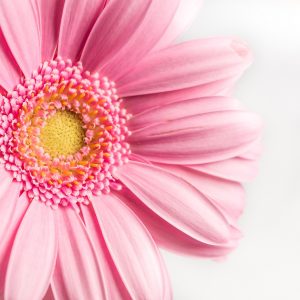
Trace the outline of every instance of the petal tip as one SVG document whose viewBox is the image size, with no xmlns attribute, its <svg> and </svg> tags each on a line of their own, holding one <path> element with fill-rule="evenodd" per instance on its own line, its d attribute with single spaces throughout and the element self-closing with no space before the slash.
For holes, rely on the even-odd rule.
<svg viewBox="0 0 300 300">
<path fill-rule="evenodd" d="M 253 59 L 253 55 L 251 51 L 246 43 L 238 39 L 233 39 L 230 46 L 233 50 L 242 60 L 246 60 L 247 62 L 251 63 Z"/>
</svg>

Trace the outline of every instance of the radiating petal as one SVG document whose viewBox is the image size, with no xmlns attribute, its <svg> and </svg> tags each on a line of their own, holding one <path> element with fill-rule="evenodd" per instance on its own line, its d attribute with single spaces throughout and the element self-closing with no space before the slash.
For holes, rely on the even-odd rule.
<svg viewBox="0 0 300 300">
<path fill-rule="evenodd" d="M 1 185 L 0 200 L 0 267 L 0 300 L 4 297 L 3 293 L 4 287 L 4 281 L 10 252 L 17 230 L 26 211 L 28 206 L 28 201 L 24 194 L 20 197 L 20 192 L 22 187 L 21 183 L 12 182 L 12 178 L 6 171 L 1 168 L 0 171 L 0 179 Z"/>
<path fill-rule="evenodd" d="M 117 176 L 140 200 L 143 203 L 158 215 L 172 225 L 193 238 L 212 245 L 226 243 L 231 237 L 231 227 L 217 208 L 201 193 L 194 187 L 185 180 L 170 173 L 158 167 L 138 162 L 131 162 L 118 169 Z"/>
<path fill-rule="evenodd" d="M 41 61 L 41 56 L 39 34 L 38 22 L 36 18 L 36 14 L 30 1 L 18 0 L 11 0 L 9 1 L 0 1 L 0 26 L 7 42 L 12 52 L 15 59 L 25 75 L 25 76 L 29 77 L 33 71 L 37 68 Z"/>
<path fill-rule="evenodd" d="M 55 263 L 57 248 L 57 241 L 56 230 L 53 213 L 54 211 L 39 201 L 32 201 L 22 221 L 17 233 L 10 256 L 8 265 L 5 283 L 5 299 L 24 300 L 40 299 L 46 294 L 50 281 Z"/>
<path fill-rule="evenodd" d="M 0 217 L 1 215 L 0 222 L 0 243 L 4 236 L 7 228 L 10 224 L 11 217 L 13 214 L 17 203 L 16 199 L 18 199 L 20 195 L 21 187 L 22 189 L 22 184 L 14 182 L 11 174 L 6 171 L 2 166 L 0 169 Z"/>
<path fill-rule="evenodd" d="M 12 89 L 16 86 L 19 81 L 20 77 L 20 71 L 10 50 L 8 46 L 1 30 L 0 28 L 0 86 L 1 86 L 7 90 L 11 90 Z"/>
<path fill-rule="evenodd" d="M 262 146 L 261 137 L 259 138 L 253 142 L 249 148 L 249 149 L 240 155 L 238 155 L 242 158 L 250 160 L 255 160 L 259 159 L 262 153 L 263 148 Z"/>
<path fill-rule="evenodd" d="M 160 49 L 164 48 L 169 45 L 186 30 L 196 17 L 203 3 L 203 0 L 180 0 L 180 4 L 174 17 L 170 25 L 158 44 L 156 45 L 155 49 Z"/>
<path fill-rule="evenodd" d="M 94 208 L 90 205 L 91 206 L 82 205 L 81 208 L 86 229 L 90 237 L 92 242 L 95 249 L 96 254 L 104 274 L 104 284 L 108 299 L 119 300 L 130 300 L 131 298 L 116 268 L 109 252 L 105 243 Z"/>
<path fill-rule="evenodd" d="M 151 54 L 142 61 L 128 74 L 118 81 L 118 88 L 120 96 L 130 96 L 156 93 L 182 89 L 201 85 L 216 81 L 234 77 L 243 73 L 252 61 L 252 57 L 248 49 L 240 41 L 223 38 L 211 38 L 211 39 L 191 41 L 176 45 Z"/>
<path fill-rule="evenodd" d="M 62 13 L 64 4 L 64 0 L 53 0 L 49 1 L 39 0 L 33 0 L 33 4 L 35 7 L 37 12 L 41 44 L 41 57 L 43 61 L 52 59 L 57 48 L 59 31 Z"/>
<path fill-rule="evenodd" d="M 261 120 L 257 115 L 242 111 L 224 111 L 204 114 L 155 124 L 134 132 L 129 139 L 131 146 L 133 152 L 153 161 L 165 163 L 178 164 L 197 164 L 213 162 L 234 157 L 245 152 L 260 135 L 261 127 Z"/>
<path fill-rule="evenodd" d="M 231 181 L 226 180 L 219 178 L 203 173 L 199 171 L 180 166 L 169 165 L 165 165 L 159 164 L 160 167 L 183 179 L 192 185 L 204 195 L 215 205 L 220 209 L 222 213 L 225 217 L 231 224 L 236 225 L 238 219 L 243 211 L 245 203 L 245 193 L 243 187 L 238 183 Z"/>
<path fill-rule="evenodd" d="M 241 107 L 240 103 L 236 99 L 224 97 L 209 97 L 207 98 L 201 98 L 181 101 L 154 108 L 146 111 L 137 115 L 133 115 L 133 117 L 130 121 L 130 130 L 136 130 L 151 125 L 180 119 L 201 114 L 212 112 L 231 110 L 235 110 Z"/>
<path fill-rule="evenodd" d="M 97 71 L 125 45 L 130 37 L 136 30 L 142 21 L 150 5 L 150 1 L 140 0 L 133 1 L 121 0 L 111 0 L 105 8 L 105 9 L 101 15 L 97 20 L 95 25 L 89 36 L 83 51 L 81 59 L 84 65 L 88 70 Z"/>
<path fill-rule="evenodd" d="M 157 214 L 151 210 L 145 205 L 134 195 L 128 189 L 123 189 L 121 194 L 117 196 L 136 213 L 150 232 L 155 241 L 159 246 L 178 253 L 209 258 L 217 258 L 225 256 L 237 246 L 237 243 L 233 236 L 231 241 L 228 242 L 221 245 L 211 245 L 204 243 L 200 240 L 195 239 L 183 232 L 178 227 L 174 226 L 162 218 Z"/>
<path fill-rule="evenodd" d="M 246 159 L 239 157 L 235 157 L 233 158 L 217 162 L 206 164 L 193 165 L 189 167 L 195 170 L 197 170 L 203 173 L 209 174 L 214 176 L 238 182 L 247 182 L 253 179 L 257 175 L 258 169 L 258 160 L 252 160 Z"/>
<path fill-rule="evenodd" d="M 117 0 L 111 0 L 106 7 L 103 14 L 98 20 L 88 40 L 81 59 L 84 65 L 88 70 L 95 71 L 100 71 L 113 80 L 117 80 L 135 66 L 157 43 L 169 25 L 177 9 L 180 0 L 166 0 L 162 1 L 158 0 L 149 1 L 137 0 L 133 1 Z"/>
<path fill-rule="evenodd" d="M 181 101 L 193 99 L 209 97 L 214 96 L 228 96 L 227 92 L 226 92 L 228 88 L 232 88 L 236 81 L 238 77 L 234 77 L 223 80 L 214 81 L 210 83 L 201 85 L 195 87 L 184 89 L 161 93 L 152 94 L 146 95 L 141 95 L 125 98 L 124 104 L 130 113 L 135 114 L 141 113 L 150 109 Z"/>
<path fill-rule="evenodd" d="M 106 1 L 104 0 L 82 0 L 78 1 L 70 0 L 65 0 L 65 4 L 64 6 L 59 37 L 58 54 L 64 58 L 73 60 L 78 59 L 79 55 L 83 48 L 85 42 L 91 30 L 95 23 L 97 18 L 102 10 Z"/>
<path fill-rule="evenodd" d="M 106 299 L 100 267 L 92 244 L 80 217 L 72 208 L 66 207 L 68 208 L 61 208 L 56 212 L 58 231 L 58 252 L 57 261 L 51 285 L 52 287 L 53 293 L 56 299 L 87 299 L 91 300 L 96 299 Z"/>
<path fill-rule="evenodd" d="M 158 250 L 150 235 L 142 224 L 138 219 L 119 199 L 112 195 L 109 195 L 93 200 L 93 203 L 106 245 L 117 270 L 132 299 L 146 299 L 151 295 L 151 299 L 171 299 L 169 282 L 166 276 L 166 271 Z"/>
</svg>

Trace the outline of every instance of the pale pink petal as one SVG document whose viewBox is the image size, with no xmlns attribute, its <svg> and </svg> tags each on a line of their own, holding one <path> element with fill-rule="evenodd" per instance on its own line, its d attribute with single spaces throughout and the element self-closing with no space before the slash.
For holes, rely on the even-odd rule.
<svg viewBox="0 0 300 300">
<path fill-rule="evenodd" d="M 147 299 L 150 294 L 152 299 L 171 299 L 171 290 L 169 281 L 166 275 L 166 270 L 158 250 L 149 233 L 139 220 L 119 199 L 112 195 L 108 195 L 94 200 L 93 204 L 106 245 L 115 266 L 132 299 Z"/>
<path fill-rule="evenodd" d="M 57 242 L 56 229 L 54 219 L 53 210 L 48 207 L 39 201 L 32 201 L 22 221 L 17 233 L 11 252 L 7 269 L 5 284 L 5 299 L 24 300 L 40 299 L 46 294 L 50 281 L 55 263 L 57 248 Z"/>
<path fill-rule="evenodd" d="M 237 242 L 233 236 L 231 241 L 228 242 L 221 245 L 211 245 L 204 243 L 200 240 L 195 239 L 180 230 L 180 228 L 174 226 L 152 211 L 127 189 L 123 189 L 121 194 L 117 195 L 120 199 L 135 212 L 145 225 L 150 232 L 155 241 L 159 246 L 178 253 L 209 258 L 216 258 L 225 256 L 237 246 Z"/>
<path fill-rule="evenodd" d="M 59 37 L 58 54 L 64 58 L 74 60 L 79 58 L 80 53 L 83 48 L 85 42 L 96 20 L 103 8 L 106 0 L 65 0 L 63 12 Z"/>
<path fill-rule="evenodd" d="M 106 7 L 103 14 L 99 19 L 91 35 L 88 40 L 81 59 L 85 67 L 91 71 L 99 71 L 113 80 L 117 80 L 135 66 L 156 44 L 160 39 L 169 25 L 177 9 L 180 0 L 166 0 L 162 1 L 158 0 L 149 1 L 139 0 L 132 1 L 118 0 L 111 0 Z"/>
<path fill-rule="evenodd" d="M 211 39 L 191 41 L 180 44 L 151 54 L 142 61 L 128 74 L 118 81 L 118 88 L 120 96 L 130 96 L 156 93 L 182 89 L 201 85 L 216 81 L 234 77 L 242 73 L 248 67 L 252 60 L 252 56 L 246 47 L 240 41 L 224 38 L 211 38 Z"/>
<path fill-rule="evenodd" d="M 90 205 L 91 206 L 82 205 L 81 208 L 86 229 L 88 233 L 91 238 L 96 254 L 104 274 L 104 284 L 108 299 L 119 300 L 130 300 L 131 298 L 115 266 L 104 240 L 94 208 Z"/>
<path fill-rule="evenodd" d="M 240 103 L 236 99 L 224 97 L 210 97 L 206 98 L 200 98 L 188 100 L 181 101 L 165 105 L 161 107 L 157 107 L 144 112 L 137 115 L 133 115 L 133 117 L 130 121 L 129 125 L 131 130 L 135 130 L 154 124 L 175 120 L 206 113 L 219 111 L 234 110 L 240 108 Z"/>
<path fill-rule="evenodd" d="M 7 228 L 9 227 L 11 218 L 18 203 L 17 203 L 16 199 L 18 199 L 20 195 L 21 187 L 22 189 L 22 184 L 14 182 L 12 177 L 10 173 L 9 173 L 1 167 L 0 170 L 0 217 L 1 215 L 0 222 L 0 236 L 2 240 L 6 233 Z"/>
<path fill-rule="evenodd" d="M 240 111 L 227 111 L 223 112 L 215 112 L 169 121 L 161 122 L 134 132 L 129 139 L 132 151 L 137 154 L 141 155 L 152 161 L 165 163 L 178 164 L 197 164 L 213 162 L 237 156 L 245 152 L 260 135 L 261 127 L 261 119 L 256 115 L 248 112 Z"/>
<path fill-rule="evenodd" d="M 41 61 L 41 56 L 39 34 L 38 22 L 36 18 L 36 14 L 30 1 L 18 0 L 11 0 L 9 1 L 0 1 L 0 26 L 7 42 L 18 64 L 26 76 L 30 76 L 33 71 L 37 68 Z"/>
<path fill-rule="evenodd" d="M 261 155 L 263 150 L 262 148 L 262 144 L 261 137 L 255 141 L 253 142 L 247 151 L 241 154 L 240 157 L 246 159 L 251 160 L 255 160 L 259 159 Z"/>
<path fill-rule="evenodd" d="M 243 211 L 245 204 L 245 193 L 243 187 L 239 183 L 222 179 L 203 173 L 199 171 L 180 166 L 168 165 L 158 165 L 174 175 L 183 179 L 192 185 L 196 188 L 204 195 L 216 206 L 219 208 L 225 217 L 231 224 L 236 225 L 238 219 Z"/>
<path fill-rule="evenodd" d="M 178 37 L 185 31 L 186 31 L 191 24 L 195 19 L 198 14 L 201 7 L 203 3 L 203 0 L 180 0 L 180 4 L 174 17 L 170 25 L 158 44 L 156 45 L 155 49 L 160 49 L 164 48 L 169 45 Z"/>
<path fill-rule="evenodd" d="M 79 215 L 70 207 L 61 208 L 56 212 L 58 232 L 58 252 L 57 261 L 51 285 L 52 287 L 53 293 L 56 299 L 106 299 L 100 267 L 93 247 L 84 225 Z"/>
<path fill-rule="evenodd" d="M 129 38 L 136 30 L 142 21 L 150 5 L 150 1 L 140 0 L 131 1 L 123 0 L 110 0 L 104 11 L 97 20 L 95 25 L 89 36 L 83 51 L 81 59 L 86 69 L 93 71 L 97 71 L 103 67 L 107 61 L 115 55 L 127 43 Z"/>
<path fill-rule="evenodd" d="M 217 244 L 223 244 L 227 242 L 231 239 L 232 229 L 221 213 L 207 198 L 188 182 L 183 179 L 155 166 L 145 164 L 138 162 L 131 162 L 118 169 L 117 176 L 140 200 L 143 203 L 158 215 L 172 225 L 193 238 L 212 245 Z"/>
<path fill-rule="evenodd" d="M 7 172 L 1 169 L 0 174 L 1 189 L 0 206 L 0 238 L 1 236 L 0 245 L 0 300 L 5 296 L 3 295 L 4 289 L 4 283 L 7 266 L 10 252 L 17 230 L 26 211 L 28 206 L 28 202 L 24 195 L 20 196 L 20 192 L 23 184 L 19 183 L 13 182 Z"/>
<path fill-rule="evenodd" d="M 59 31 L 62 12 L 64 4 L 64 0 L 53 0 L 49 1 L 39 0 L 33 0 L 33 5 L 35 6 L 38 19 L 39 28 L 41 44 L 41 57 L 43 61 L 52 59 L 57 48 Z"/>
<path fill-rule="evenodd" d="M 211 82 L 207 84 L 200 85 L 195 87 L 184 89 L 161 93 L 152 94 L 146 95 L 142 95 L 125 98 L 124 104 L 130 113 L 135 114 L 141 113 L 149 109 L 154 108 L 181 101 L 199 98 L 215 96 L 228 96 L 226 91 L 229 87 L 231 88 L 235 83 L 238 77 L 234 77 L 223 80 L 219 80 Z"/>
<path fill-rule="evenodd" d="M 217 162 L 207 164 L 193 165 L 189 167 L 193 169 L 197 170 L 203 173 L 209 174 L 214 176 L 238 182 L 247 182 L 253 179 L 257 175 L 258 169 L 258 160 L 252 160 L 246 159 L 239 157 L 235 157 L 233 158 Z"/>
<path fill-rule="evenodd" d="M 0 86 L 1 86 L 7 90 L 11 90 L 12 89 L 16 86 L 19 81 L 20 77 L 20 71 L 10 50 L 8 46 L 1 30 L 0 28 Z"/>
</svg>

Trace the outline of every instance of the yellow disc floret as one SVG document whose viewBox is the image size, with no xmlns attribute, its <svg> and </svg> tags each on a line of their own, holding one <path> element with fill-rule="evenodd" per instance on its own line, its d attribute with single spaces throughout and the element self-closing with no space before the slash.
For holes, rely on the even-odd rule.
<svg viewBox="0 0 300 300">
<path fill-rule="evenodd" d="M 46 124 L 41 131 L 41 142 L 43 149 L 53 157 L 58 157 L 62 155 L 66 156 L 74 154 L 80 150 L 84 145 L 85 130 L 84 130 L 82 121 L 78 115 L 70 111 L 66 110 L 59 110 L 51 117 L 47 119 Z"/>
</svg>

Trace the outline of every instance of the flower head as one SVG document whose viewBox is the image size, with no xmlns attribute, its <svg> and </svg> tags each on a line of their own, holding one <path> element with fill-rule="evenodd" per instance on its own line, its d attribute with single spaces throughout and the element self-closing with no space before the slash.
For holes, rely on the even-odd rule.
<svg viewBox="0 0 300 300">
<path fill-rule="evenodd" d="M 228 95 L 235 81 L 251 62 L 251 55 L 246 46 L 235 39 L 223 38 L 194 41 L 176 45 L 171 43 L 187 26 L 186 14 L 197 11 L 201 4 L 199 0 L 182 1 L 178 0 L 138 0 L 134 1 L 116 0 L 56 0 L 46 1 L 13 0 L 0 2 L 0 221 L 0 297 L 7 299 L 42 299 L 45 295 L 59 299 L 172 299 L 168 276 L 157 246 L 188 254 L 214 258 L 224 256 L 235 247 L 240 236 L 236 223 L 243 209 L 244 194 L 241 182 L 251 179 L 255 173 L 259 153 L 260 121 L 257 116 L 244 110 L 239 102 Z"/>
</svg>

